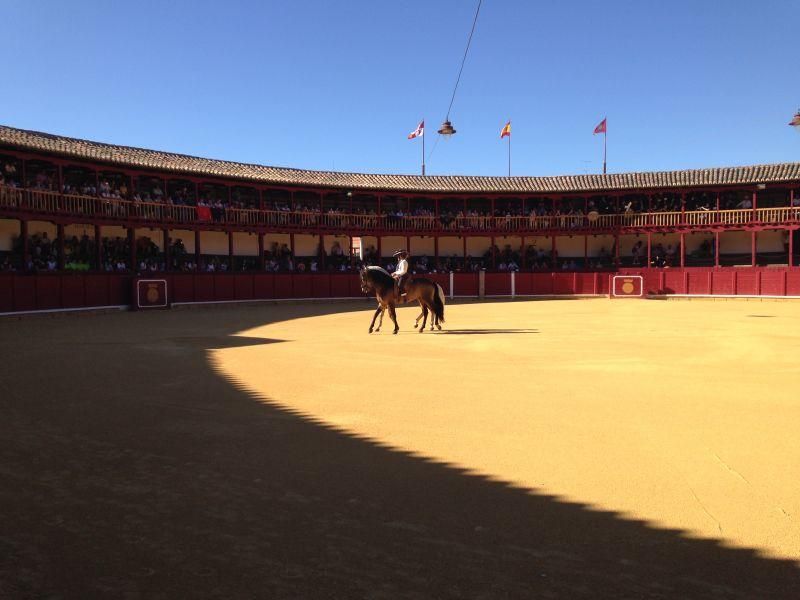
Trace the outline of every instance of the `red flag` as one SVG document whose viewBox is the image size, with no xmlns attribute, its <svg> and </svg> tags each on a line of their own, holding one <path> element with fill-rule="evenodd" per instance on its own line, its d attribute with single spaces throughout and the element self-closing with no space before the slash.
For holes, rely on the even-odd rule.
<svg viewBox="0 0 800 600">
<path fill-rule="evenodd" d="M 502 128 L 500 137 L 501 139 L 503 138 L 511 135 L 511 121 L 510 121 Z"/>
<path fill-rule="evenodd" d="M 206 206 L 197 206 L 196 208 L 198 220 L 205 221 L 210 221 L 212 218 L 210 207 Z"/>
<path fill-rule="evenodd" d="M 794 116 L 792 120 L 789 124 L 790 126 L 799 127 L 800 127 L 800 110 L 798 110 L 798 111 Z"/>
<path fill-rule="evenodd" d="M 607 131 L 607 120 L 605 117 L 596 127 L 593 132 L 593 134 L 606 133 Z"/>
<path fill-rule="evenodd" d="M 408 135 L 408 139 L 413 139 L 417 137 L 420 137 L 424 135 L 424 120 L 420 122 L 420 123 L 416 129 Z"/>
</svg>

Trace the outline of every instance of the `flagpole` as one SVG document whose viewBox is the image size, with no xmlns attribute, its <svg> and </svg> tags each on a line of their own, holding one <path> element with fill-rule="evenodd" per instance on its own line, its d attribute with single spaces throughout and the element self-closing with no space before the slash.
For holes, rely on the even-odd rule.
<svg viewBox="0 0 800 600">
<path fill-rule="evenodd" d="M 607 164 L 606 162 L 607 154 L 606 149 L 607 151 L 607 120 L 606 123 L 604 134 L 604 152 L 603 173 L 605 176 L 606 172 L 606 168 Z"/>
<path fill-rule="evenodd" d="M 423 130 L 422 135 L 423 139 L 422 144 L 422 176 L 426 176 L 425 169 L 425 144 L 424 123 L 425 119 L 423 117 Z"/>
<path fill-rule="evenodd" d="M 508 139 L 508 175 L 510 178 L 511 174 L 511 140 L 512 136 L 511 132 L 509 132 Z"/>
</svg>

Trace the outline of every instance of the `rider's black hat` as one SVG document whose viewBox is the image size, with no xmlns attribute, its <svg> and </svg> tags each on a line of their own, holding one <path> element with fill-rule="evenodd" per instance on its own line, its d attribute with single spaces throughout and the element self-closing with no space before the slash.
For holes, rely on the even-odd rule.
<svg viewBox="0 0 800 600">
<path fill-rule="evenodd" d="M 408 253 L 406 250 L 400 249 L 401 250 L 397 250 L 393 255 L 393 257 L 396 257 L 404 255 L 408 255 Z"/>
</svg>

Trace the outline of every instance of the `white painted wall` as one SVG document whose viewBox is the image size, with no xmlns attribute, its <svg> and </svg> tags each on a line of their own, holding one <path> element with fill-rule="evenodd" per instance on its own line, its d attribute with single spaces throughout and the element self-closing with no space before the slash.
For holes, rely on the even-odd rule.
<svg viewBox="0 0 800 600">
<path fill-rule="evenodd" d="M 756 244 L 757 252 L 761 253 L 766 252 L 786 252 L 784 243 L 788 244 L 788 239 L 784 231 L 776 230 L 758 231 L 756 238 Z"/>
<path fill-rule="evenodd" d="M 64 231 L 65 238 L 68 239 L 72 238 L 73 236 L 81 239 L 83 235 L 87 235 L 90 239 L 94 238 L 94 225 L 87 225 L 71 224 L 65 226 Z"/>
<path fill-rule="evenodd" d="M 120 226 L 107 226 L 103 225 L 105 226 L 101 226 L 101 238 L 105 237 L 106 238 L 113 240 L 119 237 L 119 238 L 126 239 L 129 231 L 125 228 Z"/>
<path fill-rule="evenodd" d="M 258 256 L 258 235 L 254 233 L 242 232 L 233 232 L 233 252 L 235 256 Z"/>
<path fill-rule="evenodd" d="M 499 250 L 503 251 L 508 244 L 513 252 L 520 252 L 522 240 L 521 236 L 499 236 L 495 238 L 495 243 Z M 526 244 L 528 243 L 526 237 Z"/>
<path fill-rule="evenodd" d="M 455 256 L 463 259 L 463 239 L 453 236 L 451 237 L 439 237 L 439 256 L 449 258 Z"/>
<path fill-rule="evenodd" d="M 646 234 L 641 234 L 637 235 L 623 235 L 619 237 L 620 251 L 620 257 L 630 257 L 632 254 L 632 249 L 637 242 L 641 241 L 643 250 L 642 254 L 646 256 L 646 252 L 647 238 Z"/>
<path fill-rule="evenodd" d="M 295 243 L 294 256 L 299 257 L 314 257 L 318 255 L 319 241 L 319 236 L 315 235 L 297 234 L 294 237 Z"/>
<path fill-rule="evenodd" d="M 11 251 L 13 247 L 13 240 L 20 235 L 20 221 L 9 219 L 0 219 L 0 251 Z"/>
<path fill-rule="evenodd" d="M 573 257 L 574 258 L 583 258 L 584 254 L 584 236 L 556 236 L 556 248 L 559 258 Z"/>
<path fill-rule="evenodd" d="M 202 255 L 224 256 L 228 256 L 228 236 L 226 232 L 210 231 L 200 231 L 200 250 Z"/>
<path fill-rule="evenodd" d="M 597 235 L 599 236 L 590 235 L 587 240 L 588 244 L 587 249 L 587 253 L 589 257 L 599 257 L 601 249 L 604 248 L 607 253 L 611 254 L 614 244 L 614 237 L 610 235 Z"/>
<path fill-rule="evenodd" d="M 170 230 L 169 235 L 173 244 L 179 239 L 181 240 L 186 250 L 187 254 L 194 254 L 195 250 L 195 236 L 194 231 L 177 229 L 175 230 Z M 107 235 L 104 232 L 103 235 Z"/>
<path fill-rule="evenodd" d="M 467 240 L 467 255 L 473 258 L 480 258 L 488 251 L 491 245 L 491 237 L 469 237 Z"/>
<path fill-rule="evenodd" d="M 707 240 L 713 244 L 714 242 L 714 234 L 710 232 L 703 232 L 701 233 L 694 233 L 685 235 L 684 239 L 686 247 L 685 253 L 688 255 L 698 250 L 703 243 L 703 242 Z"/>
<path fill-rule="evenodd" d="M 433 237 L 411 237 L 410 252 L 412 256 L 420 257 L 421 256 L 426 256 L 433 258 L 435 254 L 435 246 Z"/>
<path fill-rule="evenodd" d="M 326 253 L 329 255 L 334 244 L 337 240 L 345 256 L 349 256 L 350 239 L 349 236 L 343 235 L 324 235 L 324 245 Z"/>
<path fill-rule="evenodd" d="M 264 235 L 264 248 L 266 251 L 270 251 L 274 243 L 277 243 L 277 247 L 280 249 L 284 244 L 291 248 L 290 241 L 291 239 L 290 234 L 281 234 L 272 233 Z"/>
<path fill-rule="evenodd" d="M 381 245 L 381 257 L 390 257 L 399 249 L 407 249 L 406 244 L 407 241 L 405 236 L 386 236 L 382 238 Z"/>
<path fill-rule="evenodd" d="M 47 233 L 48 237 L 52 240 L 56 239 L 57 235 L 57 227 L 54 223 L 42 221 L 28 221 L 28 231 L 29 237 L 38 234 Z"/>
<path fill-rule="evenodd" d="M 721 254 L 749 254 L 751 251 L 751 233 L 746 231 L 727 231 L 720 234 L 719 250 Z"/>
<path fill-rule="evenodd" d="M 158 248 L 162 253 L 164 250 L 164 237 L 162 229 L 144 228 L 135 228 L 135 239 L 138 240 L 143 237 L 149 238 Z"/>
</svg>

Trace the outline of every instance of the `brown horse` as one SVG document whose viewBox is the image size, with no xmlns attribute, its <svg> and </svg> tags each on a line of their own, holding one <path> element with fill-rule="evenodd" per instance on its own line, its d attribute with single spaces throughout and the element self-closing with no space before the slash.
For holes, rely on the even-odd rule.
<svg viewBox="0 0 800 600">
<path fill-rule="evenodd" d="M 419 303 L 422 310 L 415 320 L 414 328 L 419 328 L 419 321 L 424 318 L 427 319 L 427 315 L 430 310 L 420 301 Z M 437 316 L 432 312 L 430 323 L 430 331 L 434 331 L 435 326 L 440 331 L 442 328 Z M 385 309 L 383 309 L 380 314 L 378 320 L 378 324 L 373 331 L 379 332 L 382 326 L 383 317 L 385 313 Z M 443 305 L 444 303 L 444 293 L 439 284 L 436 284 L 439 289 L 441 295 Z"/>
<path fill-rule="evenodd" d="M 423 308 L 423 323 L 418 332 L 423 332 L 427 319 L 428 310 L 433 314 L 432 322 L 444 323 L 444 294 L 441 286 L 425 278 L 417 277 L 411 277 L 405 284 L 405 297 L 400 297 L 397 291 L 394 278 L 386 271 L 380 267 L 370 266 L 361 269 L 360 274 L 362 292 L 367 293 L 374 293 L 379 305 L 374 315 L 368 332 L 373 333 L 376 318 L 380 315 L 382 320 L 383 312 L 387 310 L 395 326 L 393 333 L 397 333 L 399 329 L 396 317 L 395 306 L 401 303 L 418 301 Z"/>
</svg>

